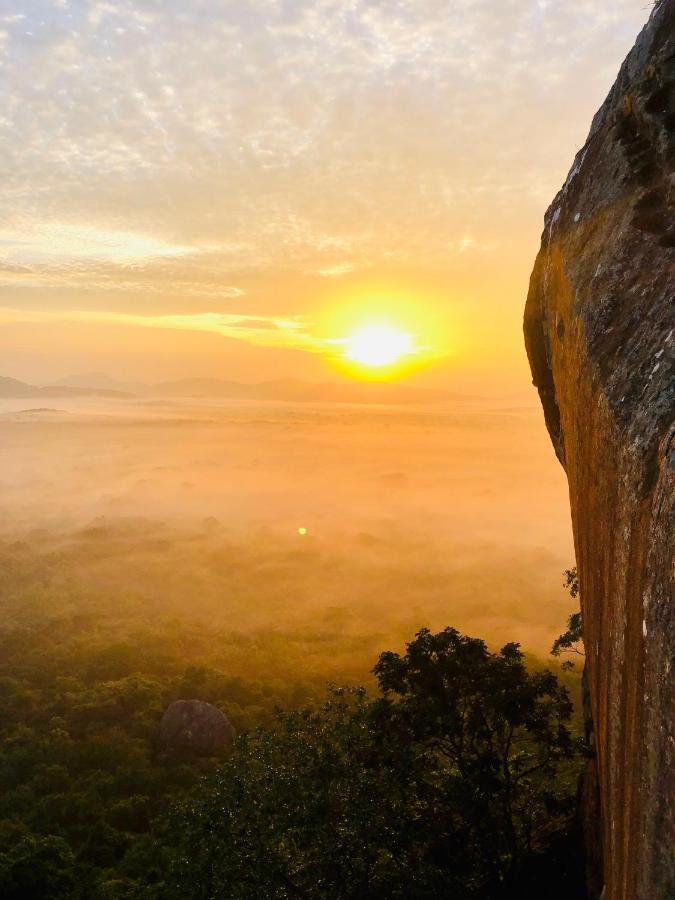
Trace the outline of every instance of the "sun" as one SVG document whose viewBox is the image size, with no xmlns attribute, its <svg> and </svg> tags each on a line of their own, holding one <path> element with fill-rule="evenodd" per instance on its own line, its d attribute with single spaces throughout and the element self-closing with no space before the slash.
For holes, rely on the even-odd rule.
<svg viewBox="0 0 675 900">
<path fill-rule="evenodd" d="M 413 341 L 411 335 L 388 325 L 369 325 L 361 328 L 346 339 L 344 355 L 346 359 L 368 367 L 375 368 L 391 366 L 414 353 Z"/>
</svg>

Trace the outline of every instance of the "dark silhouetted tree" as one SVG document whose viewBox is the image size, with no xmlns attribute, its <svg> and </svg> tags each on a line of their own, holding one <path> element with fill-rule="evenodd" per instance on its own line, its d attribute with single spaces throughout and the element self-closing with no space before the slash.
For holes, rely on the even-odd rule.
<svg viewBox="0 0 675 900">
<path fill-rule="evenodd" d="M 491 654 L 484 643 L 449 628 L 436 634 L 422 629 L 403 654 L 383 653 L 375 668 L 382 695 L 370 700 L 363 690 L 334 690 L 322 710 L 279 715 L 276 730 L 259 731 L 241 740 L 232 758 L 180 813 L 173 825 L 177 849 L 168 888 L 170 896 L 250 898 L 255 896 L 333 898 L 497 897 L 521 864 L 545 845 L 550 823 L 570 809 L 571 793 L 560 789 L 555 777 L 577 749 L 567 725 L 573 707 L 551 671 L 530 672 L 516 643 Z"/>
</svg>

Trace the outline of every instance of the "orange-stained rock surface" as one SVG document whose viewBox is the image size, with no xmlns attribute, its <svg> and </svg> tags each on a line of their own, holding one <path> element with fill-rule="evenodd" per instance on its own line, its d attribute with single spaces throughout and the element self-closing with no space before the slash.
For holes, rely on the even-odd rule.
<svg viewBox="0 0 675 900">
<path fill-rule="evenodd" d="M 586 809 L 581 821 L 601 834 L 605 900 L 663 900 L 675 898 L 675 745 L 673 732 L 675 624 L 673 612 L 673 573 L 675 469 L 675 372 L 675 0 L 660 0 L 623 65 L 612 90 L 593 121 L 588 140 L 576 158 L 566 182 L 546 214 L 542 246 L 533 270 L 525 315 L 525 335 L 529 359 L 555 450 L 567 472 L 577 559 L 601 812 Z"/>
</svg>

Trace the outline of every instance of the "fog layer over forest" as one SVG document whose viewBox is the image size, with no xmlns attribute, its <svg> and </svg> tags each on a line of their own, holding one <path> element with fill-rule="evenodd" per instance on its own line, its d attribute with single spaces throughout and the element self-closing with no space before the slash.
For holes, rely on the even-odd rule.
<svg viewBox="0 0 675 900">
<path fill-rule="evenodd" d="M 213 629 L 214 651 L 233 674 L 363 680 L 380 650 L 399 647 L 419 628 L 452 626 L 496 644 L 515 639 L 528 651 L 544 657 L 570 611 L 570 600 L 561 586 L 561 571 L 574 562 L 564 475 L 551 450 L 538 408 L 498 408 L 488 401 L 468 400 L 444 406 L 412 407 L 192 401 L 106 401 L 54 399 L 54 409 L 27 409 L 26 400 L 3 400 L 0 409 L 0 485 L 3 513 L 0 534 L 2 553 L 13 573 L 2 601 L 10 620 L 96 611 L 114 616 L 120 628 L 175 628 L 189 623 Z M 189 630 L 184 632 L 186 662 L 209 663 L 189 658 Z"/>
</svg>

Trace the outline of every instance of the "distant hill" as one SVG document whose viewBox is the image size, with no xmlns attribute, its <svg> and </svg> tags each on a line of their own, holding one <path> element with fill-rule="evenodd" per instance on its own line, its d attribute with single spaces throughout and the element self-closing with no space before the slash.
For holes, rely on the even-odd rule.
<svg viewBox="0 0 675 900">
<path fill-rule="evenodd" d="M 70 375 L 53 382 L 54 386 L 84 388 L 90 390 L 107 390 L 132 394 L 142 394 L 148 387 L 140 382 L 119 380 L 105 372 L 95 371 Z"/>
<path fill-rule="evenodd" d="M 63 385 L 37 386 L 9 377 L 0 376 L 0 399 L 60 397 L 80 397 L 93 396 L 106 397 L 110 399 L 124 399 L 132 395 L 122 391 Z"/>
<path fill-rule="evenodd" d="M 444 391 L 409 387 L 387 382 L 373 382 L 313 383 L 291 378 L 271 380 L 248 384 L 224 380 L 204 378 L 193 378 L 155 384 L 148 388 L 148 392 L 154 396 L 193 398 L 239 399 L 306 402 L 369 403 L 418 403 L 441 402 L 456 399 L 455 395 Z"/>
<path fill-rule="evenodd" d="M 440 390 L 413 387 L 387 382 L 307 382 L 292 378 L 268 380 L 252 384 L 213 378 L 188 378 L 146 385 L 138 382 L 119 381 L 106 373 L 93 372 L 67 376 L 48 386 L 39 387 L 8 377 L 0 377 L 0 398 L 71 397 L 95 396 L 120 399 L 134 397 L 275 401 L 331 403 L 392 404 L 440 403 L 471 398 Z"/>
</svg>

